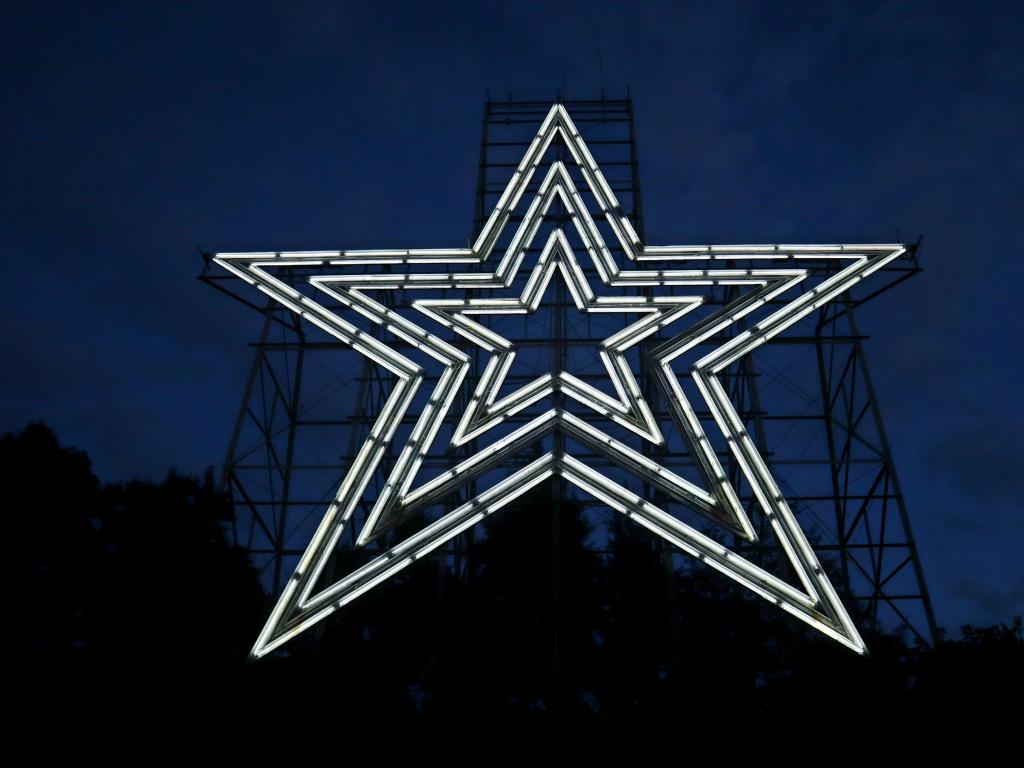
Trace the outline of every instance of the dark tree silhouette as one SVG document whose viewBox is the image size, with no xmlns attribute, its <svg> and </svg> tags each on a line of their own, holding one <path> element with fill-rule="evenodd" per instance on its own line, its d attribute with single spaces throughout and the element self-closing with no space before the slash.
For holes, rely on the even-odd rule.
<svg viewBox="0 0 1024 768">
<path fill-rule="evenodd" d="M 264 612 L 262 591 L 244 552 L 227 545 L 223 527 L 230 514 L 229 499 L 215 490 L 211 472 L 203 480 L 172 473 L 160 484 L 137 482 L 101 487 L 84 452 L 61 447 L 51 429 L 34 423 L 18 435 L 6 435 L 0 442 L 0 474 L 6 494 L 5 521 L 9 531 L 9 557 L 4 559 L 3 591 L 23 630 L 6 636 L 15 657 L 29 661 L 24 667 L 37 691 L 52 686 L 139 684 L 180 686 L 240 668 Z"/>
<path fill-rule="evenodd" d="M 962 628 L 960 639 L 945 639 L 932 649 L 911 646 L 899 634 L 868 635 L 871 655 L 863 659 L 828 641 L 704 566 L 666 567 L 664 544 L 623 517 L 611 516 L 610 536 L 596 542 L 583 508 L 547 484 L 496 514 L 463 542 L 458 570 L 444 557 L 422 560 L 267 659 L 249 665 L 246 655 L 271 603 L 244 553 L 226 542 L 231 500 L 215 489 L 211 472 L 201 479 L 170 473 L 162 483 L 99 484 L 84 453 L 61 446 L 50 428 L 35 424 L 0 439 L 0 467 L 8 541 L 1 590 L 16 629 L 3 635 L 5 656 L 51 719 L 77 696 L 79 713 L 104 710 L 95 703 L 119 697 L 120 706 L 142 716 L 151 705 L 187 701 L 187 711 L 216 710 L 219 723 L 229 718 L 252 723 L 284 713 L 325 723 L 373 723 L 394 728 L 416 722 L 534 726 L 613 723 L 652 724 L 742 723 L 753 728 L 799 723 L 805 730 L 946 721 L 997 723 L 1015 714 L 1015 697 L 1024 684 L 1024 630 L 1018 617 L 1009 625 Z"/>
<path fill-rule="evenodd" d="M 54 433 L 42 424 L 30 424 L 20 435 L 6 434 L 0 441 L 0 485 L 3 489 L 7 550 L 0 562 L 3 573 L 3 599 L 23 631 L 3 634 L 8 655 L 25 660 L 34 668 L 45 667 L 56 672 L 65 670 L 76 658 L 88 653 L 96 619 L 90 609 L 95 599 L 95 585 L 103 554 L 102 545 L 96 532 L 102 512 L 99 485 L 87 456 L 82 452 L 61 448 Z"/>
<path fill-rule="evenodd" d="M 487 520 L 483 533 L 467 545 L 465 577 L 446 592 L 445 620 L 437 647 L 437 663 L 431 679 L 429 713 L 474 719 L 483 715 L 536 723 L 590 718 L 595 712 L 599 646 L 596 634 L 602 622 L 598 557 L 585 545 L 590 531 L 579 505 L 555 500 L 547 484 L 527 496 L 521 503 L 504 509 Z"/>
<path fill-rule="evenodd" d="M 630 718 L 647 718 L 666 708 L 674 708 L 671 689 L 667 681 L 673 673 L 673 631 L 675 627 L 671 614 L 673 582 L 672 575 L 661 559 L 661 550 L 654 537 L 622 516 L 611 517 L 611 537 L 608 556 L 602 576 L 603 597 L 606 606 L 601 634 L 605 673 L 601 678 L 599 687 L 602 716 L 609 719 Z"/>
</svg>

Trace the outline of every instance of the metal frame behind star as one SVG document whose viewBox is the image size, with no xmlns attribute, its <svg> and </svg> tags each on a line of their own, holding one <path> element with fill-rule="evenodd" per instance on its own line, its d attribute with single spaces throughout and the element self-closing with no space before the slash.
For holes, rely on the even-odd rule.
<svg viewBox="0 0 1024 768">
<path fill-rule="evenodd" d="M 563 106 L 555 104 L 473 246 L 467 249 L 381 250 L 217 254 L 213 260 L 297 314 L 395 374 L 395 385 L 255 644 L 251 655 L 262 657 L 397 572 L 556 474 L 851 649 L 864 653 L 864 643 L 719 381 L 718 373 L 905 252 L 900 244 L 856 245 L 643 246 Z M 680 335 L 657 345 L 651 357 L 654 374 L 709 486 L 705 491 L 570 412 L 551 408 L 430 481 L 413 488 L 416 475 L 468 372 L 467 355 L 366 294 L 367 290 L 509 289 L 550 205 L 557 198 L 564 204 L 605 287 L 744 285 L 752 290 Z M 335 268 L 337 273 L 310 277 L 310 284 L 444 366 L 357 540 L 363 545 L 385 528 L 429 506 L 559 428 L 679 501 L 752 541 L 755 533 L 672 367 L 679 357 L 801 282 L 809 272 L 798 264 L 805 259 L 841 259 L 852 263 L 692 364 L 689 372 L 788 557 L 803 589 L 799 590 L 569 455 L 548 453 L 428 525 L 352 573 L 313 595 L 323 569 L 426 374 L 417 364 L 267 271 L 288 266 Z M 563 163 L 554 161 L 501 260 L 492 272 L 349 274 L 348 268 L 371 266 L 482 264 L 487 259 L 553 139 L 560 134 L 628 259 L 636 262 L 735 259 L 785 260 L 795 266 L 781 269 L 619 269 Z M 534 295 L 528 290 L 518 297 L 413 301 L 412 307 L 495 353 L 475 391 L 483 396 L 474 412 L 461 418 L 455 440 L 464 442 L 551 392 L 557 382 L 544 382 L 512 402 L 492 402 L 508 359 L 507 342 L 466 315 L 497 311 L 528 311 Z M 655 443 L 661 434 L 630 387 L 633 373 L 613 356 L 701 304 L 700 296 L 622 297 L 614 310 L 648 313 L 605 341 L 610 353 L 605 360 L 621 401 L 560 381 L 568 395 Z M 576 305 L 594 312 L 607 297 L 593 298 L 561 229 L 554 231 L 532 276 L 534 289 L 557 268 L 564 272 Z"/>
</svg>

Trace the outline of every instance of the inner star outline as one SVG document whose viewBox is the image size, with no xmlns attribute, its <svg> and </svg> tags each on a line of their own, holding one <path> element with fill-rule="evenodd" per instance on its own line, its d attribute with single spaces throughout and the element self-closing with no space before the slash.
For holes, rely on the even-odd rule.
<svg viewBox="0 0 1024 768">
<path fill-rule="evenodd" d="M 468 406 L 454 432 L 452 444 L 459 447 L 549 394 L 561 392 L 656 445 L 664 443 L 661 432 L 629 366 L 624 353 L 642 340 L 663 329 L 700 305 L 700 298 L 683 296 L 649 297 L 624 295 L 601 297 L 595 295 L 562 230 L 557 228 L 551 233 L 536 265 L 518 297 L 469 300 L 418 300 L 413 306 L 456 331 L 491 354 Z M 513 343 L 471 319 L 469 315 L 529 314 L 538 311 L 544 293 L 556 271 L 561 273 L 576 308 L 582 312 L 645 313 L 645 317 L 616 332 L 601 342 L 598 353 L 618 397 L 615 399 L 565 370 L 543 375 L 497 401 L 495 401 L 516 356 Z"/>
<path fill-rule="evenodd" d="M 471 248 L 451 249 L 217 253 L 213 261 L 395 375 L 394 387 L 252 649 L 254 659 L 268 653 L 555 474 L 860 654 L 867 649 L 718 378 L 721 371 L 905 252 L 901 244 L 825 245 L 643 246 L 563 105 L 555 104 Z M 753 289 L 678 336 L 657 344 L 651 356 L 655 378 L 709 486 L 705 491 L 571 413 L 556 408 L 543 413 L 416 490 L 410 487 L 468 372 L 467 355 L 364 293 L 368 290 L 509 288 L 550 205 L 558 198 L 568 211 L 603 284 L 610 287 L 745 285 Z M 361 545 L 380 532 L 381 523 L 406 518 L 558 428 L 598 451 L 662 491 L 753 541 L 754 531 L 672 367 L 675 360 L 804 280 L 809 270 L 800 266 L 802 259 L 850 261 L 842 269 L 700 358 L 688 370 L 790 561 L 802 590 L 784 581 L 569 455 L 547 453 L 314 595 L 312 590 L 426 374 L 422 367 L 267 271 L 281 267 L 314 267 L 337 272 L 309 277 L 311 285 L 422 351 L 444 367 L 358 538 Z M 492 272 L 347 274 L 345 269 L 369 265 L 482 264 L 489 256 L 555 136 L 566 146 L 627 258 L 632 262 L 758 259 L 789 262 L 786 268 L 746 269 L 619 269 L 562 161 L 553 162 L 503 257 Z M 609 338 L 618 342 L 634 333 L 647 335 L 703 302 L 700 296 L 664 296 L 639 310 L 650 314 Z M 484 306 L 427 299 L 412 302 L 415 308 L 463 334 L 496 335 L 465 316 Z M 561 269 L 569 282 L 575 260 L 560 229 L 548 239 L 549 269 Z M 464 443 L 475 422 L 464 417 L 456 434 Z M 486 370 L 506 364 L 498 351 Z M 620 383 L 635 380 L 626 365 Z M 483 375 L 476 391 L 486 389 Z M 647 297 L 615 297 L 635 301 Z"/>
</svg>

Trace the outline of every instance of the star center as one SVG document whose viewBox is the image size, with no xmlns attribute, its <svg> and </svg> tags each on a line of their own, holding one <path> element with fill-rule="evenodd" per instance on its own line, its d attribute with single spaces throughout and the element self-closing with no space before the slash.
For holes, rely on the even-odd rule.
<svg viewBox="0 0 1024 768">
<path fill-rule="evenodd" d="M 658 445 L 664 439 L 631 369 L 626 351 L 698 305 L 692 297 L 650 297 L 630 295 L 596 297 L 561 228 L 553 231 L 519 296 L 455 300 L 426 300 L 415 302 L 415 307 L 483 348 L 490 356 L 472 396 L 453 435 L 452 445 L 463 445 L 544 398 L 553 395 L 570 397 L 588 408 Z M 536 315 L 555 272 L 559 272 L 576 308 L 582 313 L 638 313 L 644 316 L 609 335 L 598 343 L 598 354 L 616 397 L 565 369 L 567 344 L 554 348 L 549 371 L 498 398 L 520 349 L 510 340 L 472 318 L 479 315 Z M 566 327 L 561 327 L 561 312 L 550 312 L 553 326 L 543 335 L 558 341 L 566 338 Z"/>
</svg>

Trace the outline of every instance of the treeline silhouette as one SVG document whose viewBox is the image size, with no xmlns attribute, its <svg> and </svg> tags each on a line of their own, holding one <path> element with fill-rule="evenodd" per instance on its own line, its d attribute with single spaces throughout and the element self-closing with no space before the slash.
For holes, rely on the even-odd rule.
<svg viewBox="0 0 1024 768">
<path fill-rule="evenodd" d="M 171 472 L 162 483 L 101 484 L 85 453 L 61 446 L 54 432 L 38 422 L 0 440 L 6 535 L 3 594 L 14 629 L 4 633 L 5 659 L 38 706 L 87 709 L 99 700 L 119 697 L 123 706 L 165 706 L 186 697 L 192 708 L 216 709 L 223 718 L 320 711 L 341 722 L 555 725 L 564 723 L 663 726 L 716 721 L 723 724 L 893 723 L 958 715 L 997 719 L 1024 684 L 1024 634 L 1019 617 L 1006 625 L 971 627 L 929 649 L 892 633 L 866 636 L 872 655 L 861 658 L 816 634 L 707 569 L 667 569 L 659 541 L 621 517 L 599 551 L 587 543 L 591 533 L 581 509 L 543 489 L 485 522 L 484 531 L 466 544 L 457 575 L 439 560 L 424 560 L 263 661 L 248 664 L 246 655 L 272 603 L 244 552 L 229 545 L 230 500 L 216 489 L 212 471 L 200 479 Z"/>
</svg>

